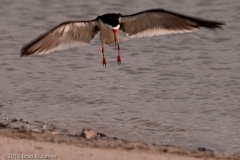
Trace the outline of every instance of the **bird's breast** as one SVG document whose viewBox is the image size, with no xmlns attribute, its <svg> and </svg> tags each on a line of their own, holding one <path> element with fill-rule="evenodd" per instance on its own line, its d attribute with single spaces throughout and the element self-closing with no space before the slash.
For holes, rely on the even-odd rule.
<svg viewBox="0 0 240 160">
<path fill-rule="evenodd" d="M 100 39 L 103 44 L 107 44 L 108 45 L 116 41 L 114 39 L 114 34 L 112 30 L 106 25 L 105 24 L 101 24 L 100 29 Z M 118 34 L 116 34 L 117 38 L 118 41 L 118 36 L 119 38 Z"/>
</svg>

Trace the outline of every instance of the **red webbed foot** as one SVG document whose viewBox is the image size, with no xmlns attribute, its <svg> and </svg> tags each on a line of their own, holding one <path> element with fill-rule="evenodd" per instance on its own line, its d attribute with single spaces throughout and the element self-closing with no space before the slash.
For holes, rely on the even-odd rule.
<svg viewBox="0 0 240 160">
<path fill-rule="evenodd" d="M 106 63 L 106 58 L 103 58 L 103 62 L 101 63 L 103 63 L 103 67 L 106 67 L 107 61 Z"/>
<path fill-rule="evenodd" d="M 121 58 L 119 54 L 117 58 L 118 65 L 122 64 L 121 63 Z"/>
</svg>

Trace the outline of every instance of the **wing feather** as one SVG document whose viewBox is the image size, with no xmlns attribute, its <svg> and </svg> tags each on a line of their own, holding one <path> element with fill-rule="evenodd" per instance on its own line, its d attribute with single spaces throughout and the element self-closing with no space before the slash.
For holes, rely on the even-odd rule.
<svg viewBox="0 0 240 160">
<path fill-rule="evenodd" d="M 95 35 L 98 33 L 99 29 L 98 24 L 96 20 L 92 20 L 90 21 L 74 21 L 61 23 L 61 24 L 53 28 L 49 31 L 41 35 L 37 38 L 24 46 L 21 50 L 20 55 L 21 57 L 26 56 L 33 55 L 37 55 L 49 53 L 57 50 L 61 50 L 74 47 L 78 47 L 84 45 L 88 45 Z"/>
<path fill-rule="evenodd" d="M 222 25 L 224 25 L 223 23 L 214 21 L 200 19 L 187 16 L 172 12 L 161 9 L 152 9 L 145 11 L 141 12 L 130 15 L 121 16 L 120 21 L 120 30 L 121 30 L 131 37 L 146 37 L 151 36 L 168 34 L 177 33 L 191 32 L 201 27 L 203 27 L 213 29 L 221 28 Z"/>
</svg>

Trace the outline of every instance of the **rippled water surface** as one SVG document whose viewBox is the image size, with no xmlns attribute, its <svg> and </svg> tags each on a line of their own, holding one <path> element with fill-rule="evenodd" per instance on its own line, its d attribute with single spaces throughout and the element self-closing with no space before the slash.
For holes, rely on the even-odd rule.
<svg viewBox="0 0 240 160">
<path fill-rule="evenodd" d="M 0 117 L 19 117 L 29 121 L 35 120 L 53 123 L 63 126 L 74 132 L 80 132 L 83 127 L 88 127 L 104 133 L 110 136 L 114 136 L 130 140 L 146 141 L 151 143 L 172 145 L 195 149 L 200 146 L 231 154 L 240 151 L 240 31 L 240 0 L 181 0 L 177 1 L 169 0 L 135 0 L 129 1 L 125 0 L 119 1 L 67 1 L 53 0 L 49 1 L 15 0 L 0 0 L 0 7 L 0 102 L 5 105 L 0 108 Z M 117 52 L 112 44 L 106 51 L 106 56 L 108 63 L 106 68 L 102 67 L 102 56 L 97 54 L 100 43 L 97 35 L 90 46 L 60 51 L 47 55 L 19 58 L 19 51 L 23 45 L 44 32 L 63 21 L 76 20 L 88 20 L 105 13 L 110 12 L 129 14 L 150 8 L 162 8 L 194 16 L 227 22 L 223 30 L 214 31 L 205 29 L 189 34 L 168 35 L 150 38 L 133 39 L 121 42 L 122 56 L 122 65 L 118 66 L 116 61 L 117 57 Z"/>
</svg>

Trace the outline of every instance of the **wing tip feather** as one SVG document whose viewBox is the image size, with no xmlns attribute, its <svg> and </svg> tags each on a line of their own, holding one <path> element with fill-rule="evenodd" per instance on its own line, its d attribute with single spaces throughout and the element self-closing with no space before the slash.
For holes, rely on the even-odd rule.
<svg viewBox="0 0 240 160">
<path fill-rule="evenodd" d="M 31 53 L 27 52 L 25 48 L 26 47 L 23 47 L 20 52 L 20 57 L 25 57 L 31 55 Z"/>
<path fill-rule="evenodd" d="M 220 29 L 223 30 L 223 26 L 226 26 L 226 23 L 222 22 L 211 21 L 199 20 L 196 22 L 199 26 L 199 27 L 203 27 L 216 30 L 216 29 Z"/>
</svg>

